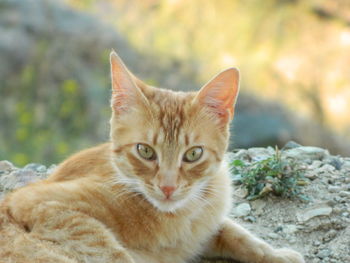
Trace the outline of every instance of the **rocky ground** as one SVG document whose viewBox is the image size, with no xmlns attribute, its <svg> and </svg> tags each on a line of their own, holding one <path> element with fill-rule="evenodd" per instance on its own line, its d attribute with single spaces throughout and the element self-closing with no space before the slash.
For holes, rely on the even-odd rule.
<svg viewBox="0 0 350 263">
<path fill-rule="evenodd" d="M 306 185 L 302 187 L 302 194 L 306 196 L 308 200 L 296 199 L 288 199 L 272 196 L 248 202 L 245 198 L 246 192 L 240 186 L 236 186 L 234 208 L 232 212 L 232 217 L 254 233 L 276 247 L 288 247 L 293 248 L 301 252 L 308 263 L 350 263 L 350 158 L 330 155 L 327 150 L 315 147 L 304 147 L 293 144 L 289 144 L 282 153 L 284 157 L 294 159 L 305 168 Z M 29 164 L 22 168 L 14 167 L 9 161 L 0 161 L 0 200 L 6 192 L 31 182 L 44 178 L 54 170 L 55 166 L 46 167 L 39 164 Z M 269 157 L 274 154 L 274 148 L 251 148 L 228 153 L 227 157 L 231 160 L 239 159 L 248 162 L 255 162 Z"/>
</svg>

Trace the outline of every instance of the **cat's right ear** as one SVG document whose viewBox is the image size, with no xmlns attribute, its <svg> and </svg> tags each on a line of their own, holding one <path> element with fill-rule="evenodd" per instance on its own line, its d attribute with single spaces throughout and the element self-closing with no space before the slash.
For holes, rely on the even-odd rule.
<svg viewBox="0 0 350 263">
<path fill-rule="evenodd" d="M 239 73 L 238 69 L 234 68 L 230 68 L 223 71 L 217 75 L 205 85 L 201 89 L 197 95 L 196 99 L 200 104 L 206 108 L 213 114 L 217 117 L 221 124 L 226 125 L 233 118 L 235 105 L 239 91 Z"/>
<path fill-rule="evenodd" d="M 129 71 L 115 51 L 112 51 L 110 55 L 111 74 L 112 84 L 112 95 L 111 104 L 113 111 L 118 114 L 129 111 L 130 109 L 142 104 L 145 103 L 146 99 L 145 97 L 134 81 L 132 74 Z"/>
</svg>

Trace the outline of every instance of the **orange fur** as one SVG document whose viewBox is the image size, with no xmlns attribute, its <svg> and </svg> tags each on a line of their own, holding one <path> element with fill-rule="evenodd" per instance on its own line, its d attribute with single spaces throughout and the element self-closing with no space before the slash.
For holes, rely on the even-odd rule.
<svg viewBox="0 0 350 263">
<path fill-rule="evenodd" d="M 198 93 L 173 92 L 147 86 L 130 74 L 114 52 L 111 56 L 113 91 L 112 101 L 111 142 L 81 152 L 64 161 L 49 178 L 16 190 L 4 199 L 0 207 L 0 262 L 62 262 L 66 263 L 89 262 L 148 263 L 184 263 L 203 255 L 210 257 L 228 257 L 251 263 L 303 263 L 303 259 L 298 253 L 287 249 L 275 250 L 227 218 L 232 202 L 229 172 L 223 159 L 229 138 L 228 126 L 238 91 L 238 71 L 231 69 L 220 74 L 211 81 Z M 148 160 L 141 156 L 136 147 L 141 143 L 152 148 L 156 156 Z M 200 147 L 202 153 L 196 161 L 190 162 L 182 157 L 192 147 Z M 163 186 L 171 191 L 164 192 Z"/>
</svg>

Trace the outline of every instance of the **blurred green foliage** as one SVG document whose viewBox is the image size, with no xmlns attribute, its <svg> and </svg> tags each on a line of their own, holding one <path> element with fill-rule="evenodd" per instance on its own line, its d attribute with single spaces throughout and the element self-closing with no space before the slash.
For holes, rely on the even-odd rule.
<svg viewBox="0 0 350 263">
<path fill-rule="evenodd" d="M 231 0 L 214 1 L 210 0 L 169 0 L 149 1 L 123 0 L 103 2 L 123 14 L 117 20 L 112 13 L 109 21 L 116 23 L 133 45 L 140 50 L 192 64 L 195 76 L 200 76 L 200 82 L 207 81 L 207 77 L 226 67 L 236 66 L 241 69 L 243 87 L 262 98 L 272 98 L 282 102 L 292 110 L 315 120 L 319 123 L 347 136 L 350 134 L 350 106 L 347 102 L 350 98 L 350 1 L 338 0 L 312 0 L 308 1 L 294 0 L 249 0 L 245 1 Z M 104 12 L 98 1 L 90 5 L 96 14 Z"/>
<path fill-rule="evenodd" d="M 346 135 L 350 130 L 349 112 L 350 86 L 350 33 L 348 15 L 350 8 L 349 1 L 333 0 L 318 1 L 284 0 L 249 0 L 245 1 L 229 0 L 214 1 L 210 0 L 149 0 L 145 1 L 127 0 L 82 0 L 50 1 L 2 0 L 0 7 L 0 159 L 9 159 L 18 165 L 23 165 L 29 162 L 57 163 L 74 151 L 108 139 L 108 129 L 110 85 L 108 63 L 108 54 L 113 47 L 123 56 L 127 58 L 128 66 L 141 72 L 141 78 L 154 86 L 160 82 L 174 89 L 186 89 L 196 81 L 203 83 L 224 67 L 238 66 L 241 70 L 243 87 L 261 97 L 277 99 L 290 108 L 316 120 L 320 123 Z M 119 39 L 118 31 L 125 36 L 134 50 L 130 52 Z M 134 53 L 146 55 L 152 63 L 138 60 Z M 173 68 L 180 68 L 180 72 L 170 74 Z"/>
</svg>

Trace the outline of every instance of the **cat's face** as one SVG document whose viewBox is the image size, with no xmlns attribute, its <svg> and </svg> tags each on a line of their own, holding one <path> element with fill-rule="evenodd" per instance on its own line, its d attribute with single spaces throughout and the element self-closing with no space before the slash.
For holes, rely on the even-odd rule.
<svg viewBox="0 0 350 263">
<path fill-rule="evenodd" d="M 134 78 L 130 74 L 117 56 L 113 52 L 111 56 L 113 90 L 112 105 L 113 113 L 111 121 L 111 136 L 113 144 L 112 162 L 117 170 L 116 182 L 124 183 L 137 193 L 140 193 L 158 209 L 165 212 L 172 212 L 184 206 L 189 202 L 202 199 L 209 186 L 207 184 L 208 180 L 220 167 L 229 138 L 228 124 L 233 115 L 233 108 L 238 92 L 238 72 L 234 69 L 230 69 L 220 74 L 203 87 L 200 92 L 194 93 L 173 92 L 147 86 Z"/>
</svg>

